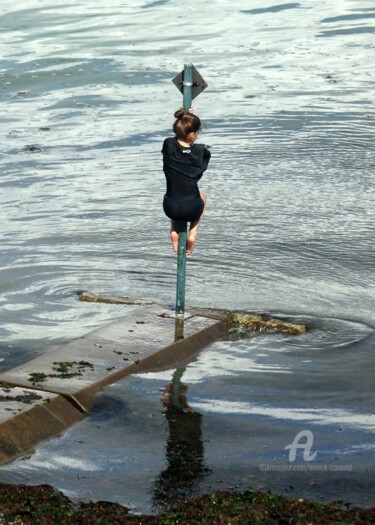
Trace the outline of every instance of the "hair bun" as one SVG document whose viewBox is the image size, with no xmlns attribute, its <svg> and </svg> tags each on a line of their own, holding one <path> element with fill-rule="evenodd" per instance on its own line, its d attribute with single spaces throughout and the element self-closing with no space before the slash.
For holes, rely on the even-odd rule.
<svg viewBox="0 0 375 525">
<path fill-rule="evenodd" d="M 185 115 L 185 111 L 184 107 L 179 108 L 174 114 L 174 117 L 178 120 L 183 119 L 181 118 Z"/>
<path fill-rule="evenodd" d="M 186 141 L 186 140 L 190 133 L 198 133 L 201 129 L 201 122 L 198 116 L 190 112 L 186 113 L 183 107 L 176 111 L 174 115 L 176 119 L 173 125 L 173 130 L 177 138 L 180 140 Z"/>
</svg>

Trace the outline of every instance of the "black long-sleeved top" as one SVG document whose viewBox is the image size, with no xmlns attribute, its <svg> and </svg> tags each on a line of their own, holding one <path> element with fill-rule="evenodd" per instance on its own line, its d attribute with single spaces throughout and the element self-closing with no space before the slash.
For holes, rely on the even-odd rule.
<svg viewBox="0 0 375 525">
<path fill-rule="evenodd" d="M 181 146 L 175 136 L 165 139 L 162 150 L 163 158 L 163 168 L 166 178 L 166 196 L 175 199 L 183 199 L 195 197 L 199 197 L 198 182 L 207 168 L 211 155 L 210 151 L 202 144 L 194 144 L 188 147 Z"/>
</svg>

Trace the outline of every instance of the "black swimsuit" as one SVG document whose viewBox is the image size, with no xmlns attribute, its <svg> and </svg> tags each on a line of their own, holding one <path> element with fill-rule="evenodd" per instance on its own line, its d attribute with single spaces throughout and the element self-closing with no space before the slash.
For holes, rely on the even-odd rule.
<svg viewBox="0 0 375 525">
<path fill-rule="evenodd" d="M 170 219 L 190 222 L 196 220 L 201 216 L 204 207 L 204 203 L 200 196 L 198 186 L 198 182 L 207 168 L 211 155 L 209 150 L 203 144 L 195 144 L 188 147 L 181 146 L 176 137 L 165 139 L 162 150 L 163 158 L 163 167 L 166 178 L 166 193 L 164 197 L 163 206 L 164 212 Z"/>
</svg>

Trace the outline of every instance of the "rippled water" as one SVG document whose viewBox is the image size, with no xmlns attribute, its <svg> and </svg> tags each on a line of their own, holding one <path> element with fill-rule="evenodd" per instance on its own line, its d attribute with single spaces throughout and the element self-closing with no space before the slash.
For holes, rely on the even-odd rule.
<svg viewBox="0 0 375 525">
<path fill-rule="evenodd" d="M 305 317 L 312 330 L 301 336 L 288 336 L 284 334 L 269 334 L 219 342 L 208 348 L 183 370 L 151 373 L 131 377 L 107 388 L 100 396 L 88 417 L 63 435 L 39 446 L 36 453 L 0 469 L 0 478 L 12 482 L 51 483 L 75 500 L 110 500 L 130 506 L 135 512 L 156 512 L 169 504 L 193 495 L 224 489 L 245 489 L 268 490 L 294 497 L 309 497 L 322 502 L 335 500 L 345 504 L 374 507 L 375 480 L 374 443 L 373 349 L 375 341 L 373 330 L 358 323 Z M 315 456 L 311 464 L 304 460 L 300 449 L 294 462 L 289 460 L 288 447 L 300 431 L 312 432 L 311 454 Z M 185 411 L 174 411 L 165 392 L 173 396 L 173 384 Z M 310 467 L 311 471 L 296 470 Z"/>
<path fill-rule="evenodd" d="M 164 187 L 160 150 L 163 138 L 170 133 L 173 113 L 182 97 L 170 81 L 186 62 L 192 60 L 210 86 L 195 102 L 196 110 L 205 120 L 203 139 L 212 148 L 212 163 L 200 186 L 208 193 L 208 206 L 195 253 L 188 263 L 187 304 L 285 314 L 319 320 L 315 338 L 296 338 L 286 346 L 283 339 L 264 340 L 265 352 L 274 347 L 277 359 L 256 362 L 268 379 L 258 385 L 259 406 L 268 399 L 267 417 L 278 419 L 279 409 L 292 416 L 297 408 L 287 408 L 294 386 L 308 409 L 310 393 L 319 396 L 318 421 L 329 409 L 345 419 L 346 409 L 372 414 L 373 406 L 365 404 L 374 390 L 358 393 L 363 378 L 375 370 L 371 358 L 375 320 L 374 247 L 374 8 L 368 0 L 312 1 L 274 4 L 265 0 L 229 2 L 220 0 L 206 4 L 193 0 L 186 6 L 173 0 L 147 1 L 101 0 L 94 2 L 35 0 L 3 1 L 0 10 L 0 68 L 1 138 L 0 165 L 1 316 L 0 329 L 1 363 L 3 370 L 47 350 L 58 342 L 79 336 L 122 314 L 120 306 L 78 303 L 77 290 L 88 290 L 173 303 L 176 265 L 169 243 L 168 225 L 161 208 Z M 238 402 L 249 421 L 261 411 L 249 406 L 248 379 L 240 366 L 227 375 L 238 383 L 233 400 L 226 382 L 223 397 L 228 404 Z M 225 369 L 227 351 L 239 365 L 241 356 L 252 364 L 253 344 L 236 343 L 211 350 Z M 290 343 L 308 355 L 308 363 L 289 363 Z M 210 401 L 202 397 L 195 407 L 210 414 Z M 214 390 L 218 387 L 207 366 L 203 368 Z M 329 390 L 318 388 L 329 380 Z"/>
</svg>

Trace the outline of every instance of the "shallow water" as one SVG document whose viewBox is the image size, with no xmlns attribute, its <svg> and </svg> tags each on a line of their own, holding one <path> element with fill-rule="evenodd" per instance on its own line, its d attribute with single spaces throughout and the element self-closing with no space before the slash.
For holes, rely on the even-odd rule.
<svg viewBox="0 0 375 525">
<path fill-rule="evenodd" d="M 130 506 L 134 512 L 155 512 L 166 508 L 169 504 L 193 495 L 221 489 L 243 489 L 270 490 L 286 495 L 363 506 L 374 506 L 374 436 L 375 426 L 373 386 L 373 349 L 375 337 L 372 329 L 358 323 L 305 318 L 311 329 L 304 335 L 266 334 L 219 342 L 206 349 L 184 369 L 137 375 L 109 387 L 99 397 L 90 415 L 63 435 L 38 447 L 36 453 L 0 469 L 1 477 L 13 482 L 51 483 L 76 501 L 90 499 L 115 501 Z M 301 431 L 311 433 L 312 441 L 309 456 L 315 456 L 311 462 L 304 460 L 303 450 L 297 450 L 295 461 L 290 456 L 287 448 Z M 180 410 L 174 410 L 171 401 L 173 394 L 172 383 L 179 395 Z M 330 343 L 336 333 L 336 344 Z"/>
<path fill-rule="evenodd" d="M 373 464 L 371 414 L 375 293 L 374 204 L 374 9 L 367 0 L 331 2 L 323 0 L 279 4 L 258 0 L 231 4 L 223 0 L 204 5 L 194 0 L 186 7 L 174 1 L 117 0 L 89 2 L 3 1 L 0 10 L 1 191 L 0 358 L 4 370 L 46 351 L 58 343 L 80 336 L 126 312 L 120 306 L 78 303 L 77 290 L 153 299 L 170 305 L 174 300 L 176 262 L 168 241 L 168 225 L 161 209 L 164 186 L 160 154 L 162 139 L 170 133 L 171 117 L 182 98 L 171 81 L 186 61 L 193 61 L 210 86 L 194 103 L 206 123 L 202 140 L 212 146 L 212 163 L 200 186 L 208 193 L 208 206 L 194 256 L 188 261 L 187 304 L 285 314 L 294 318 L 309 317 L 314 330 L 299 338 L 265 337 L 216 345 L 201 356 L 211 355 L 197 383 L 189 381 L 194 364 L 184 374 L 193 408 L 201 413 L 212 441 L 224 419 L 223 448 L 227 448 L 232 428 L 244 428 L 243 437 L 261 417 L 267 421 L 260 434 L 278 457 L 299 429 L 319 427 L 330 451 L 336 425 L 354 421 L 347 438 L 356 475 L 348 481 L 342 472 L 337 495 L 367 505 L 373 489 L 360 469 Z M 153 465 L 139 472 L 145 487 L 165 467 L 164 450 L 167 432 L 161 410 L 158 377 L 141 378 L 111 387 L 105 394 L 123 403 L 144 406 L 141 419 L 111 419 L 93 433 L 91 416 L 80 425 L 90 433 L 93 450 L 103 450 L 109 433 L 118 441 L 126 428 L 135 435 L 144 428 L 143 454 Z M 209 458 L 211 474 L 202 478 L 201 488 L 250 484 L 246 469 L 255 476 L 252 482 L 277 489 L 276 477 L 257 472 L 263 456 L 255 454 L 253 462 L 222 455 L 219 445 Z M 22 480 L 33 482 L 35 474 L 74 495 L 63 451 L 70 448 L 80 424 L 57 441 L 41 447 L 31 461 L 61 445 L 60 453 L 51 455 L 47 469 L 19 470 Z M 108 474 L 108 496 L 141 509 L 149 505 L 149 493 L 134 497 L 121 486 L 118 493 Z M 112 452 L 107 450 L 96 467 L 97 453 L 88 450 L 81 470 L 108 471 Z M 120 449 L 115 471 L 140 467 L 139 449 L 129 447 L 129 454 Z M 96 477 L 83 481 L 85 498 L 95 498 Z M 0 480 L 8 480 L 8 467 L 0 471 Z M 331 493 L 314 485 L 317 496 Z M 297 420 L 300 413 L 309 410 L 309 419 Z M 146 406 L 159 415 L 148 419 Z M 195 391 L 196 385 L 207 385 L 207 391 Z M 222 403 L 213 403 L 221 388 Z M 242 482 L 236 474 L 244 466 Z M 362 425 L 370 416 L 371 426 Z"/>
</svg>

